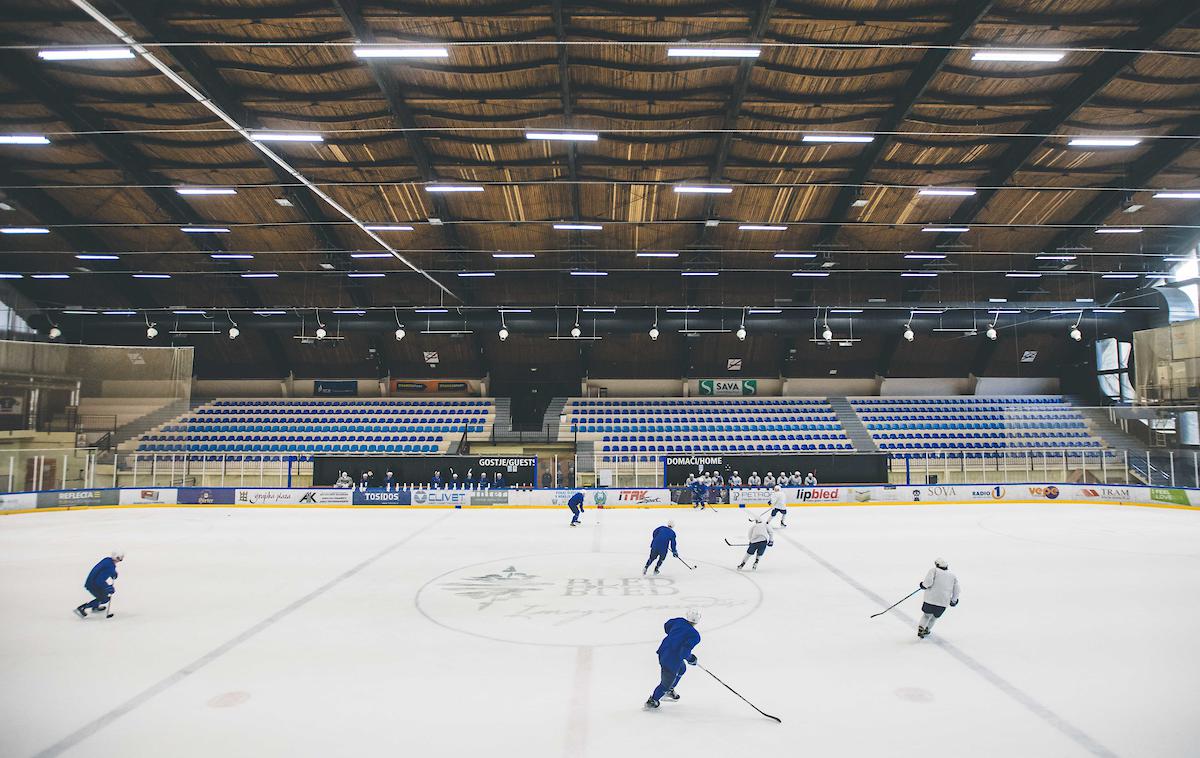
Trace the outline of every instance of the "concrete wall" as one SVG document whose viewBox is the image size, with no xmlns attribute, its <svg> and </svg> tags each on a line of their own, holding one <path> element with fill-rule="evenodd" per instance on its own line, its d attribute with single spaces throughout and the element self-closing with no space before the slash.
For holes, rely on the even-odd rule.
<svg viewBox="0 0 1200 758">
<path fill-rule="evenodd" d="M 966 395 L 973 394 L 975 380 L 971 378 L 883 378 L 879 392 L 880 396 L 935 396 Z"/>
<path fill-rule="evenodd" d="M 878 394 L 879 380 L 874 378 L 847 378 L 843 379 L 831 378 L 789 378 L 784 381 L 783 392 L 784 396 L 805 397 L 853 396 L 872 396 Z"/>
<path fill-rule="evenodd" d="M 979 377 L 976 382 L 975 395 L 988 396 L 1034 394 L 1057 394 L 1060 390 L 1059 379 L 1050 377 Z"/>
</svg>

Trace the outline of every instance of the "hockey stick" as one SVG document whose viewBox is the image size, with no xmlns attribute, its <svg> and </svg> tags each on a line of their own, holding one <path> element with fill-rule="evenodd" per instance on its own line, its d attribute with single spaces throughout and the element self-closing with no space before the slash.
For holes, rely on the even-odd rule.
<svg viewBox="0 0 1200 758">
<path fill-rule="evenodd" d="M 779 723 L 782 723 L 781 719 L 775 716 L 766 713 L 760 709 L 727 684 L 725 683 L 709 670 L 698 664 L 695 664 L 753 708 L 762 715 Z"/>
<path fill-rule="evenodd" d="M 692 570 L 696 570 L 696 567 L 689 564 L 676 554 L 674 554 L 674 557 L 681 561 L 687 567 Z"/>
<path fill-rule="evenodd" d="M 878 616 L 883 615 L 922 590 L 924 588 L 919 588 L 914 591 L 883 611 L 870 616 L 872 619 Z"/>
<path fill-rule="evenodd" d="M 113 595 L 110 595 L 107 604 L 106 619 L 113 618 L 114 614 L 113 609 Z"/>
<path fill-rule="evenodd" d="M 748 546 L 749 543 L 731 543 L 726 537 L 725 542 L 728 546 L 734 546 L 739 547 Z"/>
</svg>

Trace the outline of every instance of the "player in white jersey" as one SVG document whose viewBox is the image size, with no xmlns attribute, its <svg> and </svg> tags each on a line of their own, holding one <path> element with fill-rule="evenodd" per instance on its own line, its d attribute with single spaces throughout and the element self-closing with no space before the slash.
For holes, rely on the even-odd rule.
<svg viewBox="0 0 1200 758">
<path fill-rule="evenodd" d="M 755 570 L 767 547 L 773 546 L 773 534 L 769 525 L 763 522 L 761 518 L 756 518 L 748 531 L 748 545 L 746 554 L 736 569 L 742 570 L 750 556 L 754 554 L 755 558 L 751 568 Z"/>
<path fill-rule="evenodd" d="M 780 528 L 786 528 L 787 503 L 787 499 L 786 495 L 780 486 L 776 485 L 772 490 L 769 501 L 771 508 L 770 514 L 766 520 L 767 525 L 770 525 L 776 515 L 780 515 Z"/>
<path fill-rule="evenodd" d="M 918 637 L 922 639 L 929 635 L 935 622 L 944 612 L 947 606 L 954 607 L 959 603 L 960 587 L 956 576 L 948 570 L 948 564 L 944 559 L 938 558 L 919 586 L 925 591 L 922 608 L 923 614 L 918 626 Z"/>
<path fill-rule="evenodd" d="M 755 470 L 747 479 L 747 486 L 753 488 L 762 486 L 763 482 L 761 478 Z"/>
<path fill-rule="evenodd" d="M 767 487 L 774 487 L 776 483 L 776 480 L 773 474 L 769 470 L 766 475 L 762 480 L 762 486 Z"/>
</svg>

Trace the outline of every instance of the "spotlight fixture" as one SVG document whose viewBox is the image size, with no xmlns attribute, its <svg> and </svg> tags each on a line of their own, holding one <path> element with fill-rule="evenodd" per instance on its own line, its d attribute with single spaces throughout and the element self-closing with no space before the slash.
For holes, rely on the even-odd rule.
<svg viewBox="0 0 1200 758">
<path fill-rule="evenodd" d="M 1069 331 L 1069 335 L 1071 339 L 1078 342 L 1082 340 L 1082 334 L 1077 325 L 1072 327 Z"/>
<path fill-rule="evenodd" d="M 233 340 L 237 338 L 240 334 L 240 329 L 235 325 L 228 328 L 228 333 L 229 339 Z"/>
<path fill-rule="evenodd" d="M 60 328 L 56 326 L 52 326 L 48 332 L 48 337 L 52 340 L 56 339 L 60 337 L 62 333 Z"/>
<path fill-rule="evenodd" d="M 400 341 L 404 339 L 406 333 L 403 326 L 399 320 L 398 309 L 394 307 L 393 309 L 394 313 L 394 317 L 397 325 L 397 328 L 394 333 L 396 341 Z"/>
<path fill-rule="evenodd" d="M 649 332 L 649 336 L 653 342 L 659 338 L 660 334 L 658 327 L 658 310 L 656 306 L 655 311 L 655 318 L 654 323 Z"/>
<path fill-rule="evenodd" d="M 315 336 L 319 339 L 324 339 L 327 335 L 327 330 L 322 326 L 317 328 L 315 332 Z"/>
<path fill-rule="evenodd" d="M 397 328 L 394 333 L 396 341 L 402 341 L 406 335 L 405 329 L 401 328 Z"/>
<path fill-rule="evenodd" d="M 582 336 L 582 330 L 577 322 L 572 328 L 570 332 L 571 337 L 578 338 Z"/>
<path fill-rule="evenodd" d="M 739 341 L 744 341 L 747 336 L 747 331 L 743 325 L 736 330 L 735 335 Z"/>
<path fill-rule="evenodd" d="M 150 324 L 147 328 L 146 335 L 148 339 L 154 339 L 158 334 L 158 330 L 154 324 Z"/>
<path fill-rule="evenodd" d="M 826 323 L 822 332 L 822 338 L 826 341 L 832 340 L 833 334 L 831 329 L 827 323 Z"/>
<path fill-rule="evenodd" d="M 502 326 L 498 332 L 498 336 L 501 342 L 506 341 L 509 336 L 509 331 L 506 327 Z"/>
<path fill-rule="evenodd" d="M 994 341 L 998 339 L 998 334 L 994 326 L 989 326 L 985 332 L 985 336 L 990 340 Z"/>
</svg>

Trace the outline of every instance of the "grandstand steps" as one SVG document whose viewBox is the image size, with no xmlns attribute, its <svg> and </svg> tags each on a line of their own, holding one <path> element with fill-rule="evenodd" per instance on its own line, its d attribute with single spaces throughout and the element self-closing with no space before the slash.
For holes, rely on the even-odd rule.
<svg viewBox="0 0 1200 758">
<path fill-rule="evenodd" d="M 1102 408 L 1088 407 L 1077 405 L 1077 408 L 1087 423 L 1092 433 L 1101 439 L 1105 447 L 1113 450 L 1126 451 L 1129 457 L 1131 473 L 1145 482 L 1148 482 L 1146 467 L 1147 446 L 1144 441 L 1124 430 L 1110 419 L 1108 412 Z"/>
<path fill-rule="evenodd" d="M 827 400 L 830 406 L 837 415 L 843 430 L 856 451 L 863 452 L 877 452 L 878 448 L 867 429 L 850 404 L 847 398 L 843 397 L 828 397 Z"/>
<path fill-rule="evenodd" d="M 567 397 L 555 397 L 550 402 L 544 415 L 543 426 L 551 432 L 553 442 L 560 440 L 561 423 L 567 401 Z"/>
<path fill-rule="evenodd" d="M 114 434 L 112 447 L 116 448 L 152 430 L 174 421 L 188 412 L 192 406 L 188 401 L 182 399 L 167 404 L 159 409 L 119 427 Z"/>
</svg>

